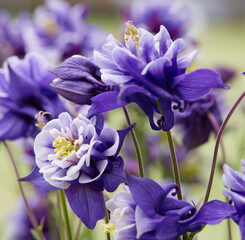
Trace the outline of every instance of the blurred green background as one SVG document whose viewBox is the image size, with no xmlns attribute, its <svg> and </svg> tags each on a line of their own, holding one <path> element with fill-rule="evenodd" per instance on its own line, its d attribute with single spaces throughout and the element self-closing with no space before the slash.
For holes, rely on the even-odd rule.
<svg viewBox="0 0 245 240">
<path fill-rule="evenodd" d="M 227 100 L 229 109 L 245 88 L 245 78 L 242 74 L 245 70 L 245 4 L 244 0 L 237 0 L 233 1 L 225 0 L 210 1 L 206 0 L 205 2 L 199 1 L 185 1 L 191 6 L 193 13 L 193 27 L 190 32 L 191 36 L 196 39 L 199 45 L 199 54 L 197 60 L 199 66 L 203 68 L 207 67 L 212 68 L 223 65 L 231 68 L 235 70 L 237 75 L 231 84 L 231 89 L 225 92 L 225 96 Z M 0 158 L 1 163 L 0 172 L 0 239 L 4 240 L 4 228 L 11 211 L 15 206 L 20 196 L 14 173 L 9 159 L 2 144 L 0 146 Z M 240 160 L 245 157 L 245 99 L 244 103 L 233 116 L 223 137 L 228 162 L 235 170 L 240 170 Z M 90 0 L 83 2 L 90 3 L 92 14 L 88 20 L 101 26 L 107 31 L 119 37 L 121 33 L 121 29 L 122 25 L 119 13 L 123 6 L 129 3 L 130 1 Z M 214 136 L 212 136 L 209 143 L 200 148 L 196 157 L 200 158 L 200 166 L 202 175 L 206 180 L 208 179 L 214 147 Z M 225 222 L 216 226 L 208 226 L 199 235 L 199 240 L 210 239 L 223 240 L 227 239 L 227 223 Z M 0 0 L 0 8 L 6 8 L 14 14 L 22 9 L 33 10 L 37 4 L 41 3 L 44 1 L 18 0 L 19 1 L 10 0 L 6 1 Z M 221 192 L 223 187 L 221 179 L 222 172 L 218 167 L 217 170 L 210 199 L 216 198 L 223 200 Z M 206 184 L 202 188 L 196 187 L 191 191 L 191 195 L 196 199 L 202 198 L 205 192 Z M 22 177 L 31 171 L 23 163 L 18 164 Z M 232 223 L 233 239 L 240 239 L 240 235 L 238 227 Z M 101 239 L 101 223 L 96 227 L 97 232 L 92 239 Z M 116 128 L 120 127 L 118 121 L 111 119 L 112 126 Z M 18 151 L 14 148 L 15 158 L 18 158 Z M 137 121 L 137 116 L 133 116 L 132 121 Z M 24 184 L 25 188 L 28 188 L 28 184 Z M 75 3 L 79 1 L 69 1 Z M 138 124 L 137 128 L 141 128 Z"/>
</svg>

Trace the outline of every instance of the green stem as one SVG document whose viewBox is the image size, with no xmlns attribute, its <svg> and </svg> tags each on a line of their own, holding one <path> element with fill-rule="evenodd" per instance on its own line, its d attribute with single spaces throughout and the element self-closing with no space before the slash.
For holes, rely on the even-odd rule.
<svg viewBox="0 0 245 240">
<path fill-rule="evenodd" d="M 18 181 L 18 185 L 23 199 L 26 207 L 28 216 L 32 224 L 32 225 L 36 232 L 40 240 L 45 240 L 45 238 L 43 234 L 39 228 L 38 223 L 34 214 L 31 208 L 30 207 L 24 192 L 22 185 L 20 181 Z M 14 169 L 15 174 L 18 180 L 20 178 L 18 170 L 12 154 L 6 142 L 4 140 L 3 143 L 7 151 L 11 161 L 12 165 Z"/>
<path fill-rule="evenodd" d="M 70 224 L 69 220 L 68 213 L 66 205 L 66 201 L 64 191 L 63 189 L 59 189 L 58 192 L 59 190 L 59 195 L 61 202 L 61 206 L 63 211 L 65 223 L 66 230 L 67 232 L 67 236 L 68 240 L 72 240 L 72 237 Z"/>
<path fill-rule="evenodd" d="M 144 174 L 143 159 L 141 153 L 140 147 L 135 133 L 134 129 L 131 129 L 130 133 L 135 147 L 137 158 L 138 162 L 139 170 L 140 177 L 144 177 L 146 175 Z M 126 107 L 124 105 L 122 108 L 124 112 L 128 126 L 132 125 L 130 117 Z"/>
<path fill-rule="evenodd" d="M 227 115 L 224 121 L 221 126 L 217 135 L 214 152 L 212 164 L 209 180 L 207 189 L 205 194 L 204 203 L 208 202 L 212 186 L 214 176 L 216 165 L 218 152 L 219 146 L 221 139 L 222 135 L 229 120 L 236 109 L 242 100 L 245 96 L 245 92 L 244 91 L 235 103 Z"/>
<path fill-rule="evenodd" d="M 58 209 L 59 219 L 60 229 L 59 227 L 60 232 L 60 236 L 61 240 L 65 240 L 64 224 L 62 216 L 61 203 L 60 197 L 59 196 L 59 192 L 55 192 L 57 193 L 57 201 Z"/>
<path fill-rule="evenodd" d="M 106 207 L 105 200 L 103 192 L 101 192 L 103 198 L 103 202 L 105 213 L 105 219 L 104 217 L 105 221 L 105 224 L 108 224 L 109 223 L 109 219 L 108 212 Z M 110 233 L 106 233 L 107 239 L 107 240 L 111 240 L 111 238 Z"/>
<path fill-rule="evenodd" d="M 171 155 L 173 171 L 176 184 L 179 186 L 178 197 L 179 200 L 182 200 L 182 196 L 181 183 L 179 169 L 177 160 L 175 150 L 173 141 L 172 136 L 170 131 L 166 131 L 168 143 L 169 144 L 170 154 Z M 160 105 L 159 101 L 158 100 L 156 101 L 160 112 L 162 116 L 163 118 L 164 116 L 164 114 Z"/>
</svg>

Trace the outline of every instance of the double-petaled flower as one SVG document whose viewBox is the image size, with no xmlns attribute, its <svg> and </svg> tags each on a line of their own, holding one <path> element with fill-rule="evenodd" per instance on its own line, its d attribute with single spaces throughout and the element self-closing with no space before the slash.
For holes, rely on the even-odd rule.
<svg viewBox="0 0 245 240">
<path fill-rule="evenodd" d="M 113 199 L 108 201 L 106 205 L 111 213 L 111 217 L 110 224 L 107 230 L 111 230 L 114 231 L 116 240 L 132 239 L 143 240 L 176 240 L 183 234 L 189 232 L 195 232 L 200 230 L 204 224 L 217 224 L 226 218 L 232 217 L 235 213 L 234 207 L 225 202 L 217 201 L 212 201 L 203 205 L 196 214 L 196 208 L 187 202 L 173 198 L 171 195 L 175 195 L 178 190 L 178 186 L 175 184 L 171 184 L 163 188 L 152 180 L 145 178 L 140 178 L 127 175 L 126 186 L 124 191 L 118 192 Z"/>
<path fill-rule="evenodd" d="M 64 189 L 71 207 L 88 228 L 92 229 L 98 220 L 104 217 L 103 198 L 100 192 L 105 189 L 110 192 L 115 191 L 119 184 L 125 181 L 123 166 L 123 159 L 118 155 L 125 137 L 128 132 L 134 125 L 124 130 L 117 131 L 104 125 L 103 117 L 99 116 L 89 119 L 80 114 L 78 117 L 73 119 L 68 113 L 61 113 L 58 119 L 52 120 L 45 125 L 41 133 L 38 134 L 34 143 L 34 150 L 36 158 L 36 166 L 31 174 L 21 180 L 33 182 L 40 188 L 48 190 L 57 189 Z"/>
</svg>

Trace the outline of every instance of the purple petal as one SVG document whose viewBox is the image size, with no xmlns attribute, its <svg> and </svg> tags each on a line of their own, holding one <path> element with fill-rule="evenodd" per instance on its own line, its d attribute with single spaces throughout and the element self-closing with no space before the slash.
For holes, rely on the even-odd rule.
<svg viewBox="0 0 245 240">
<path fill-rule="evenodd" d="M 102 219 L 105 215 L 103 203 L 103 198 L 101 192 L 89 188 L 78 186 L 72 185 L 67 189 L 65 190 L 67 197 L 69 203 L 73 211 L 80 219 L 89 229 L 93 229 L 95 226 L 98 220 Z"/>
<path fill-rule="evenodd" d="M 92 104 L 88 112 L 88 113 L 87 117 L 90 118 L 95 115 L 115 109 L 126 105 L 127 104 L 125 101 L 121 101 L 120 104 L 117 99 L 118 97 L 118 92 L 116 91 L 109 91 L 100 94 L 92 98 Z"/>
<path fill-rule="evenodd" d="M 149 97 L 148 98 L 148 93 L 144 88 L 133 85 L 128 85 L 121 89 L 118 99 L 119 97 L 120 101 L 127 102 L 127 104 L 133 102 L 135 103 L 142 109 L 149 119 L 150 124 L 152 129 L 155 130 L 160 130 L 160 129 L 155 123 L 153 117 L 154 111 L 153 111 L 157 106 L 156 107 L 156 102 Z"/>
<path fill-rule="evenodd" d="M 191 232 L 191 229 L 199 226 L 205 224 L 209 224 L 214 225 L 219 223 L 225 219 L 230 218 L 231 218 L 236 214 L 236 210 L 235 207 L 227 203 L 221 201 L 215 200 L 209 202 L 204 204 L 198 212 L 191 218 L 187 220 L 181 222 L 180 225 L 184 226 L 188 226 L 188 227 Z"/>
<path fill-rule="evenodd" d="M 39 172 L 39 169 L 36 165 L 33 170 L 28 176 L 18 179 L 19 181 L 30 182 L 34 184 L 39 189 L 37 190 L 45 191 L 52 190 L 56 190 L 59 189 L 51 185 L 43 178 L 43 174 Z"/>
<path fill-rule="evenodd" d="M 138 80 L 142 78 L 141 73 L 144 67 L 143 63 L 134 55 L 126 49 L 122 48 L 115 48 L 112 53 L 112 56 L 118 68 L 129 73 L 132 77 L 132 78 L 136 78 Z"/>
<path fill-rule="evenodd" d="M 223 168 L 224 172 L 224 175 L 222 176 L 222 180 L 225 186 L 229 188 L 233 191 L 244 193 L 245 193 L 245 176 L 240 173 L 241 172 L 235 171 L 230 167 L 226 164 L 225 164 Z"/>
<path fill-rule="evenodd" d="M 152 180 L 147 178 L 139 177 L 132 176 L 127 174 L 126 177 L 126 183 L 129 187 L 133 198 L 134 199 L 136 204 L 142 209 L 150 216 L 153 216 L 155 213 L 155 208 L 158 202 L 160 196 L 164 194 L 165 193 L 161 186 Z"/>
<path fill-rule="evenodd" d="M 186 74 L 182 74 L 174 78 L 173 90 L 172 90 L 175 95 L 179 96 L 180 99 L 185 100 L 189 100 L 201 97 L 202 96 L 207 93 L 210 89 L 214 87 L 227 89 L 228 87 L 224 85 L 220 75 L 213 71 L 208 69 L 201 69 Z"/>
<path fill-rule="evenodd" d="M 119 144 L 116 154 L 113 156 L 117 156 L 119 153 L 122 147 L 124 140 L 127 135 L 136 125 L 136 123 L 133 124 L 127 128 L 122 130 L 119 130 L 117 131 L 119 135 Z"/>
<path fill-rule="evenodd" d="M 124 165 L 123 159 L 119 156 L 112 162 L 112 170 L 109 172 L 104 171 L 106 172 L 103 175 L 103 180 L 105 188 L 108 192 L 114 192 L 121 183 L 125 182 L 124 169 L 123 167 Z"/>
<path fill-rule="evenodd" d="M 26 136 L 28 132 L 27 131 L 29 127 L 27 122 L 26 119 L 22 118 L 17 114 L 11 112 L 7 112 L 4 116 L 0 121 L 0 140 L 13 140 L 22 137 Z"/>
<path fill-rule="evenodd" d="M 79 80 L 71 80 L 73 81 L 65 80 L 59 80 L 55 82 L 54 82 L 50 85 L 54 90 L 57 93 L 68 100 L 81 105 L 88 104 L 88 105 L 92 103 L 90 99 L 96 95 L 97 95 L 97 89 L 95 85 L 87 81 Z"/>
<path fill-rule="evenodd" d="M 101 75 L 100 74 L 99 69 L 91 59 L 85 58 L 81 56 L 82 57 L 74 57 L 76 56 L 66 59 L 60 66 L 50 71 L 59 77 L 60 78 L 66 80 L 73 80 L 86 78 L 90 78 L 91 82 L 98 84 L 98 81 L 91 76 Z"/>
</svg>

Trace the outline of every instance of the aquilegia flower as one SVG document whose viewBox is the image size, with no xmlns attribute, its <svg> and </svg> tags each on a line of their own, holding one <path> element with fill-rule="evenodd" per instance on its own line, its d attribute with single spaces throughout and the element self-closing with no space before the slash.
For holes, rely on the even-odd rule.
<svg viewBox="0 0 245 240">
<path fill-rule="evenodd" d="M 189 101 L 189 107 L 185 112 L 177 114 L 176 123 L 183 127 L 184 134 L 183 139 L 183 144 L 186 148 L 191 149 L 195 148 L 207 142 L 211 133 L 213 132 L 217 135 L 216 131 L 218 130 L 222 123 L 221 109 L 223 104 L 220 99 L 219 93 L 213 91 L 200 98 Z"/>
<path fill-rule="evenodd" d="M 112 90 L 114 89 L 103 83 L 101 79 L 101 74 L 98 66 L 94 63 L 93 59 L 85 58 L 76 54 L 75 56 L 71 57 L 66 60 L 59 66 L 50 71 L 58 77 L 50 86 L 59 94 L 65 98 L 75 103 L 83 105 L 85 104 L 92 105 L 91 98 L 101 93 Z"/>
<path fill-rule="evenodd" d="M 189 10 L 185 7 L 179 5 L 177 1 L 170 1 L 154 0 L 152 1 L 133 1 L 129 9 L 125 12 L 125 16 L 126 20 L 131 19 L 137 27 L 142 27 L 146 29 L 150 32 L 155 33 L 159 32 L 161 24 L 166 27 L 172 39 L 176 39 L 184 36 L 187 30 L 188 25 L 190 21 L 190 14 Z"/>
<path fill-rule="evenodd" d="M 137 177 L 128 175 L 126 183 L 125 190 L 117 193 L 112 200 L 110 200 L 105 204 L 111 213 L 110 229 L 115 231 L 115 240 L 133 239 L 146 240 L 152 239 L 157 240 L 177 240 L 183 233 L 190 232 L 195 232 L 200 230 L 203 224 L 216 224 L 229 217 L 234 214 L 234 207 L 224 202 L 218 201 L 212 201 L 203 205 L 197 213 L 195 207 L 184 201 L 178 200 L 170 196 L 176 194 L 178 190 L 177 184 L 171 184 L 163 188 L 151 179 Z M 230 210 L 229 214 L 221 212 L 226 209 Z"/>
<path fill-rule="evenodd" d="M 244 240 L 245 238 L 245 175 L 244 177 L 245 171 L 245 160 L 241 160 L 241 167 L 242 173 L 235 171 L 230 167 L 226 164 L 224 166 L 224 174 L 222 178 L 223 182 L 226 187 L 230 188 L 230 190 L 229 190 L 225 188 L 223 190 L 223 195 L 227 197 L 231 197 L 231 200 L 234 204 L 236 210 L 236 214 L 233 218 L 233 219 L 239 226 L 241 234 L 242 240 Z"/>
<path fill-rule="evenodd" d="M 54 75 L 48 71 L 49 67 L 45 59 L 36 54 L 28 54 L 22 61 L 16 57 L 11 57 L 7 59 L 4 65 L 4 68 L 0 70 L 0 105 L 2 113 L 2 117 L 0 120 L 0 140 L 7 140 L 5 139 L 13 140 L 22 137 L 33 136 L 35 137 L 39 130 L 35 125 L 36 121 L 34 116 L 40 112 L 38 111 L 49 112 L 46 116 L 48 120 L 57 117 L 61 112 L 65 111 L 64 102 L 52 89 L 49 85 L 54 78 Z"/>
<path fill-rule="evenodd" d="M 137 30 L 130 22 L 127 22 L 127 28 L 125 32 L 125 46 L 117 41 L 111 34 L 108 38 L 107 42 L 103 47 L 104 52 L 95 51 L 94 56 L 95 63 L 101 68 L 101 77 L 102 81 L 109 85 L 120 87 L 116 103 L 127 102 L 125 103 L 136 102 L 148 117 L 151 125 L 152 129 L 157 130 L 162 129 L 166 131 L 170 130 L 174 124 L 174 116 L 173 109 L 183 111 L 187 106 L 189 100 L 195 99 L 200 97 L 207 93 L 212 87 L 227 88 L 223 83 L 220 75 L 213 71 L 208 69 L 200 69 L 187 73 L 185 70 L 191 66 L 193 58 L 197 55 L 197 51 L 192 52 L 179 58 L 178 57 L 184 46 L 184 41 L 180 39 L 172 41 L 165 27 L 161 26 L 160 31 L 154 36 L 146 30 L 142 29 Z M 111 109 L 115 108 L 110 100 L 107 100 L 109 94 L 115 94 L 115 92 L 98 94 L 92 100 L 93 104 L 88 115 L 91 116 L 103 111 L 109 104 Z M 159 113 L 158 102 L 164 114 L 164 118 L 158 121 L 158 127 L 154 122 L 153 117 L 154 111 Z M 103 102 L 103 106 L 100 106 L 99 102 Z"/>
<path fill-rule="evenodd" d="M 10 56 L 15 55 L 21 58 L 25 56 L 26 52 L 26 48 L 23 36 L 23 30 L 24 28 L 30 21 L 29 15 L 26 13 L 21 13 L 14 19 L 12 19 L 9 13 L 5 10 L 0 9 L 0 43 L 1 47 L 0 52 L 0 62 L 1 66 L 2 64 L 6 58 Z"/>
<path fill-rule="evenodd" d="M 118 155 L 124 139 L 126 135 L 133 125 L 127 129 L 118 131 L 105 126 L 102 116 L 99 116 L 89 119 L 80 114 L 77 118 L 72 119 L 68 113 L 61 113 L 58 119 L 52 120 L 45 125 L 41 133 L 37 135 L 34 145 L 34 150 L 36 157 L 36 162 L 37 166 L 30 175 L 21 180 L 29 181 L 34 183 L 43 189 L 51 190 L 57 188 L 65 190 L 68 200 L 72 209 L 88 228 L 93 229 L 97 221 L 104 217 L 103 199 L 101 193 L 105 189 L 110 192 L 115 191 L 119 184 L 125 181 L 123 169 L 123 159 Z"/>
<path fill-rule="evenodd" d="M 81 54 L 86 56 L 90 56 L 93 54 L 93 50 L 101 47 L 104 39 L 104 32 L 96 26 L 87 24 L 86 20 L 88 9 L 84 4 L 77 4 L 71 7 L 68 2 L 61 0 L 47 0 L 44 5 L 38 6 L 34 11 L 33 17 L 34 21 L 25 28 L 25 40 L 28 51 L 35 51 L 41 53 L 50 60 L 57 61 L 61 61 L 75 54 Z"/>
</svg>

